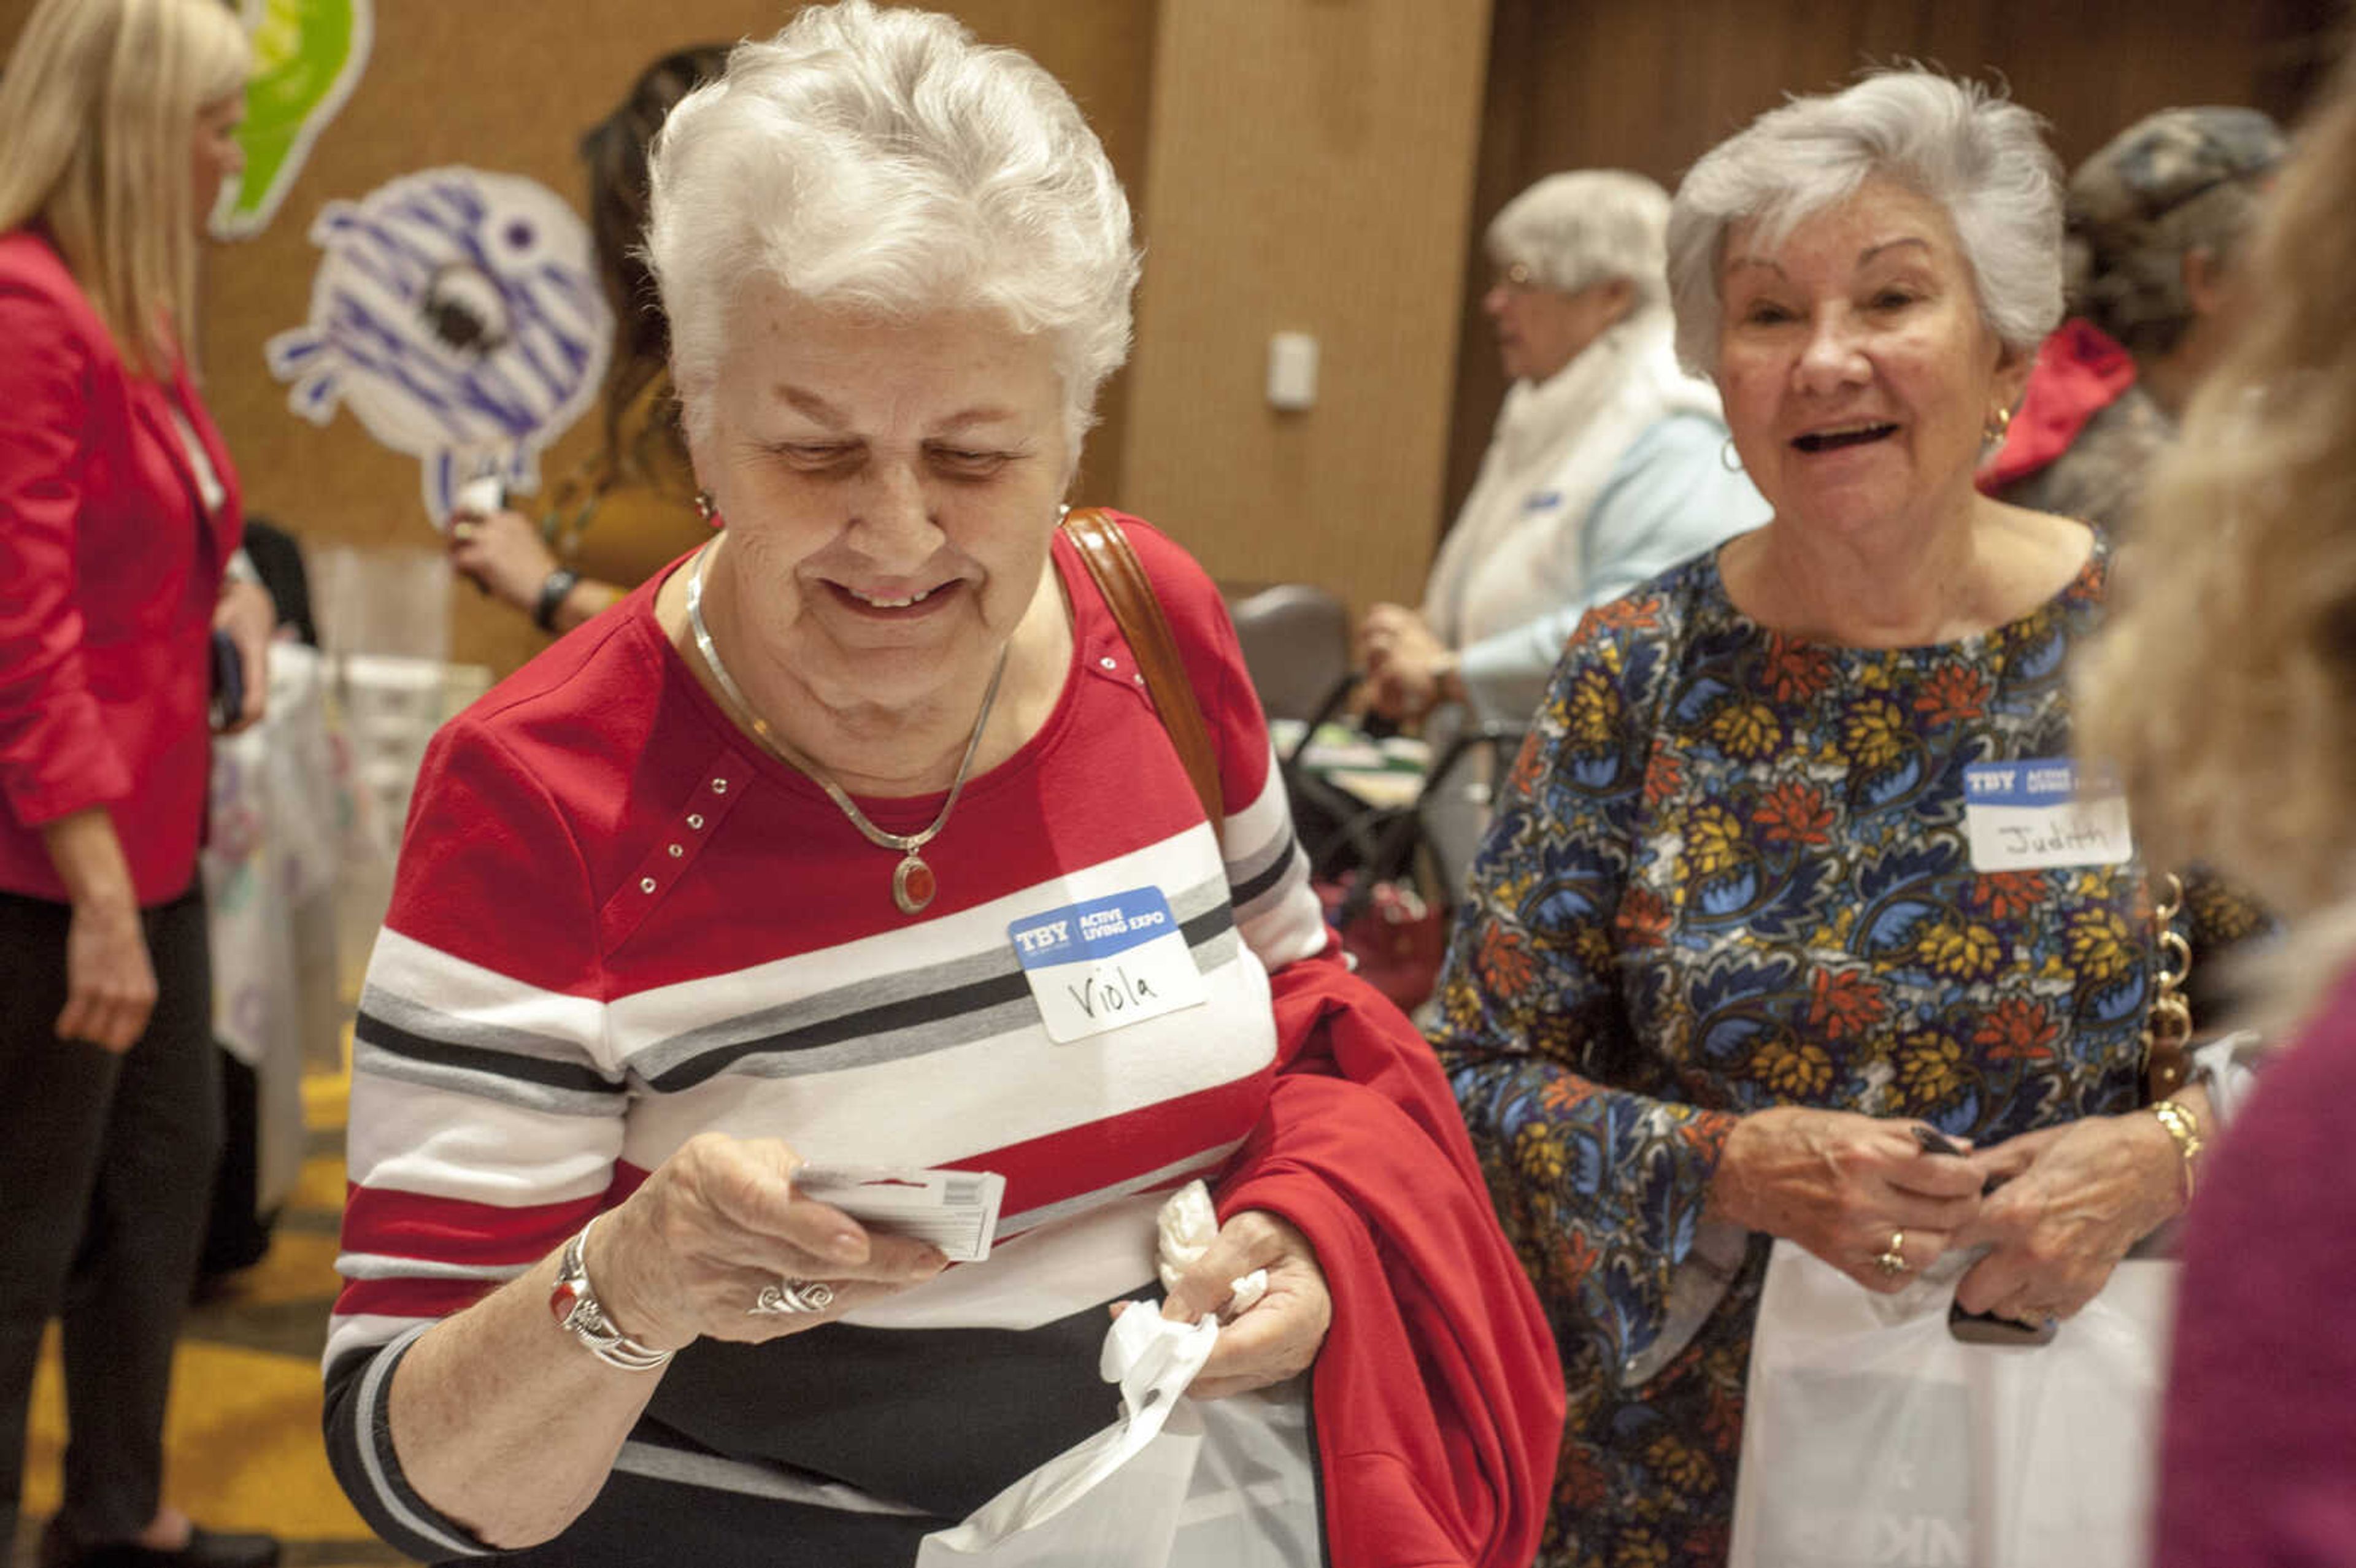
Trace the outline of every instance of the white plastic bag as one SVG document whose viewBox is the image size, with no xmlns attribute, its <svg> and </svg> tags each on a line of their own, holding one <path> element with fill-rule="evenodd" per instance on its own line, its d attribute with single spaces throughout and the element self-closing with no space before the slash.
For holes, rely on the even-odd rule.
<svg viewBox="0 0 2356 1568">
<path fill-rule="evenodd" d="M 1173 1541 L 1168 1568 L 1292 1568 L 1326 1562 L 1309 1416 L 1310 1373 L 1270 1387 L 1207 1403 L 1188 1402 L 1188 1409 L 1202 1424 L 1203 1433 L 1192 1486 Z"/>
<path fill-rule="evenodd" d="M 2146 1528 L 2175 1265 L 2136 1259 L 2121 1264 L 2100 1296 L 2043 1347 L 1965 1344 L 1950 1334 L 1946 1313 L 1969 1254 L 1953 1254 L 1888 1297 L 1872 1293 L 1793 1243 L 1777 1242 L 1765 1280 L 1751 1360 L 1730 1563 L 1733 1568 L 1843 1568 L 1901 1563 L 1921 1568 L 2126 1568 L 2146 1562 Z"/>
<path fill-rule="evenodd" d="M 1155 1303 L 1137 1301 L 1112 1324 L 1100 1352 L 1099 1374 L 1120 1384 L 1121 1413 L 1115 1424 L 1021 1478 L 956 1527 L 924 1539 L 916 1568 L 1283 1568 L 1324 1556 L 1309 1414 L 1310 1376 L 1205 1404 L 1182 1397 L 1213 1349 L 1221 1323 L 1250 1309 L 1268 1287 L 1264 1268 L 1232 1282 L 1233 1295 L 1222 1312 L 1189 1325 L 1163 1319 Z M 1166 1289 L 1216 1241 L 1217 1220 L 1206 1186 L 1197 1179 L 1176 1190 L 1157 1212 L 1157 1266 Z"/>
<path fill-rule="evenodd" d="M 1210 1316 L 1191 1325 L 1162 1318 L 1153 1302 L 1137 1302 L 1114 1321 L 1105 1341 L 1099 1367 L 1107 1381 L 1120 1383 L 1121 1414 L 1111 1425 L 1019 1479 L 955 1528 L 925 1537 L 916 1568 L 1079 1568 L 1101 1563 L 1124 1568 L 1164 1568 L 1193 1479 L 1203 1428 L 1196 1408 L 1181 1398 L 1215 1343 L 1219 1324 Z"/>
</svg>

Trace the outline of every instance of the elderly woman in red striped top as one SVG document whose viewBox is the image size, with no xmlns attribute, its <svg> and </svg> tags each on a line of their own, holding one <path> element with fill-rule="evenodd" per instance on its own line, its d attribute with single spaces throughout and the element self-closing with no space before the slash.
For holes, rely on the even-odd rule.
<svg viewBox="0 0 2356 1568">
<path fill-rule="evenodd" d="M 1292 1508 L 1269 1559 L 1358 1562 L 1412 1544 L 1420 1562 L 1521 1563 L 1533 1550 L 1562 1407 L 1547 1330 L 1492 1214 L 1444 1081 L 1412 1028 L 1346 972 L 1316 912 L 1256 702 L 1215 592 L 1182 551 L 1132 518 L 1126 531 L 1168 625 L 1134 645 L 1057 520 L 1097 388 L 1125 354 L 1135 262 L 1126 201 L 1094 136 L 1044 70 L 935 16 L 851 3 L 809 12 L 676 108 L 656 151 L 649 253 L 673 328 L 672 365 L 697 475 L 724 528 L 714 540 L 552 649 L 443 732 L 426 763 L 357 1025 L 342 1295 L 327 1353 L 328 1445 L 347 1489 L 388 1540 L 433 1560 L 502 1552 L 516 1563 L 912 1563 L 922 1541 L 1107 1424 L 1118 1403 L 1097 1372 L 1108 1307 L 1153 1287 L 1155 1211 L 1172 1187 L 1207 1177 L 1222 1224 L 1162 1313 L 1227 1317 L 1194 1395 L 1257 1394 L 1230 1409 L 1290 1457 Z M 1005 1183 L 994 1251 L 974 1263 L 809 1195 L 816 1165 L 996 1173 Z M 1205 743 L 1175 743 L 1184 684 L 1200 696 Z M 1172 642 L 1183 686 L 1151 688 L 1152 649 Z M 1263 1268 L 1267 1294 L 1238 1312 L 1228 1283 Z M 1241 1499 L 1198 1477 L 1211 1516 Z"/>
</svg>

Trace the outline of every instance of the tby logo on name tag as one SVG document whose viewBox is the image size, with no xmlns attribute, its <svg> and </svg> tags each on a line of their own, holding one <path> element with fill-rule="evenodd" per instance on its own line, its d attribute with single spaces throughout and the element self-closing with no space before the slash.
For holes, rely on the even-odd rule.
<svg viewBox="0 0 2356 1568">
<path fill-rule="evenodd" d="M 1049 1037 L 1059 1043 L 1073 1041 L 1206 1001 L 1206 989 L 1184 936 L 1160 889 L 1146 887 L 1067 906 L 1014 922 L 1008 928 L 1016 954 L 1039 1006 Z"/>
<path fill-rule="evenodd" d="M 2092 780 L 2082 785 L 2076 764 L 2066 759 L 2025 760 L 1972 764 L 1965 769 L 1965 823 L 1973 869 L 1983 872 L 2123 864 L 2133 856 L 2126 798 L 2114 781 Z"/>
</svg>

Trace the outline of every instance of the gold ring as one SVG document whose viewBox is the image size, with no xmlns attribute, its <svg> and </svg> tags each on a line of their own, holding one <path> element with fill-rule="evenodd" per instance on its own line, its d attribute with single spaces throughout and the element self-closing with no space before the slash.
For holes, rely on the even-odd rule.
<svg viewBox="0 0 2356 1568">
<path fill-rule="evenodd" d="M 479 525 L 473 520 L 462 519 L 454 523 L 451 530 L 454 540 L 460 543 L 471 542 L 479 531 Z"/>
<path fill-rule="evenodd" d="M 1893 1232 L 1889 1246 L 1873 1260 L 1885 1275 L 1894 1277 L 1906 1274 L 1908 1265 L 1903 1254 L 1905 1233 L 1901 1229 Z"/>
</svg>

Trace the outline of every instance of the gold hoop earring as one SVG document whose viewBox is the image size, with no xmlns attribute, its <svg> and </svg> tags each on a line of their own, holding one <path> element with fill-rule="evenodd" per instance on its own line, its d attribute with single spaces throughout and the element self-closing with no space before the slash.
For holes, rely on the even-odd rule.
<svg viewBox="0 0 2356 1568">
<path fill-rule="evenodd" d="M 1722 466 L 1728 473 L 1740 473 L 1744 471 L 1744 466 L 1730 435 L 1722 443 L 1719 458 Z"/>
<path fill-rule="evenodd" d="M 2012 409 L 2008 406 L 1999 406 L 1995 411 L 1988 423 L 1984 426 L 1983 436 L 1984 444 L 1991 449 L 2000 448 L 2008 437 L 2009 427 L 2014 416 Z"/>
</svg>

